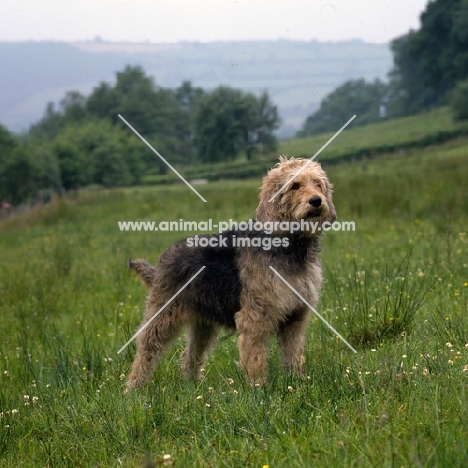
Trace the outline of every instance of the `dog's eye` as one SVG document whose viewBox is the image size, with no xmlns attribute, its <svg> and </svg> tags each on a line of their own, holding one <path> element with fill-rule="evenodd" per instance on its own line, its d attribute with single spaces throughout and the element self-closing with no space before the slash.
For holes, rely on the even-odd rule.
<svg viewBox="0 0 468 468">
<path fill-rule="evenodd" d="M 292 184 L 290 188 L 290 190 L 298 190 L 300 187 L 300 183 L 296 182 Z"/>
</svg>

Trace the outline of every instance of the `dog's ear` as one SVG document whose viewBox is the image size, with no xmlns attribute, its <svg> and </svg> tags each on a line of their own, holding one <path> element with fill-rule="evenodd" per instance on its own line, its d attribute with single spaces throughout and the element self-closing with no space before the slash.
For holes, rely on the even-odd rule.
<svg viewBox="0 0 468 468">
<path fill-rule="evenodd" d="M 326 182 L 327 190 L 326 197 L 329 210 L 328 219 L 329 217 L 330 222 L 332 222 L 336 220 L 337 219 L 337 215 L 335 207 L 332 198 L 333 189 L 333 185 L 327 180 Z"/>
<path fill-rule="evenodd" d="M 329 213 L 328 217 L 329 217 L 331 223 L 337 219 L 337 215 L 335 207 L 331 199 L 331 195 L 330 198 L 326 201 L 328 201 Z"/>
<path fill-rule="evenodd" d="M 270 201 L 268 200 L 274 195 L 274 191 L 270 194 L 260 193 L 260 199 L 259 204 L 256 210 L 256 219 L 263 223 L 270 221 L 275 221 L 278 216 L 278 211 L 276 205 L 277 199 Z"/>
<path fill-rule="evenodd" d="M 278 219 L 278 209 L 277 205 L 278 201 L 278 197 L 271 201 L 269 201 L 276 193 L 280 186 L 277 186 L 273 177 L 272 178 L 270 172 L 263 180 L 259 195 L 259 203 L 256 212 L 256 219 L 261 222 L 274 221 Z"/>
</svg>

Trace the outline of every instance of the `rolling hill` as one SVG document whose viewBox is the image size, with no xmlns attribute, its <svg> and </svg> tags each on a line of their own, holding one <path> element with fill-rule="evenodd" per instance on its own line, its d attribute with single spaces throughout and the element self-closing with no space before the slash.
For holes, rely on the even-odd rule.
<svg viewBox="0 0 468 468">
<path fill-rule="evenodd" d="M 93 42 L 75 43 L 44 42 L 0 43 L 0 60 L 2 67 L 0 78 L 0 123 L 15 132 L 24 131 L 42 116 L 48 101 L 58 102 L 68 90 L 78 90 L 86 95 L 102 81 L 113 81 L 115 73 L 128 65 L 140 65 L 155 78 L 156 83 L 164 87 L 178 87 L 183 80 L 189 80 L 195 85 L 209 90 L 222 84 L 255 92 L 267 90 L 279 109 L 283 122 L 279 135 L 283 137 L 290 136 L 301 126 L 306 117 L 316 109 L 324 96 L 346 80 L 362 77 L 370 81 L 377 77 L 384 79 L 392 64 L 391 54 L 388 44 L 368 44 L 361 41 L 354 41 L 331 43 L 290 41 L 222 42 L 211 43 L 141 44 L 111 43 L 98 40 Z"/>
</svg>

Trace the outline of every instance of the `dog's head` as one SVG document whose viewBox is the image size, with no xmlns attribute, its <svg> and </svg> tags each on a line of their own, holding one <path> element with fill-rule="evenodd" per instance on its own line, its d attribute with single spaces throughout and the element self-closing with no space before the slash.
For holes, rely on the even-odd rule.
<svg viewBox="0 0 468 468">
<path fill-rule="evenodd" d="M 332 198 L 333 187 L 319 163 L 308 160 L 291 158 L 291 159 L 281 156 L 278 164 L 264 177 L 259 196 L 259 203 L 256 214 L 257 220 L 264 223 L 270 221 L 299 221 L 303 220 L 322 223 L 326 221 L 333 222 L 336 218 L 336 213 Z"/>
</svg>

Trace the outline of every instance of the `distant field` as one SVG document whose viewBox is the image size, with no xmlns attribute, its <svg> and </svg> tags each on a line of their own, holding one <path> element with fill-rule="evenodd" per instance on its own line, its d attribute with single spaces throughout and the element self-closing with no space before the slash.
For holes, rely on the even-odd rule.
<svg viewBox="0 0 468 468">
<path fill-rule="evenodd" d="M 463 138 L 439 146 L 412 149 L 330 167 L 328 173 L 335 186 L 335 201 L 340 220 L 355 220 L 356 232 L 328 232 L 322 254 L 326 278 L 319 310 L 348 340 L 356 340 L 358 352 L 355 356 L 318 319 L 312 319 L 308 332 L 306 378 L 298 379 L 283 373 L 278 367 L 276 347 L 273 342 L 269 387 L 257 391 L 246 386 L 234 361 L 238 358 L 234 336 L 219 344 L 205 368 L 203 381 L 197 384 L 183 382 L 178 371 L 179 340 L 163 362 L 148 387 L 131 395 L 123 395 L 123 384 L 134 355 L 133 344 L 121 356 L 116 353 L 136 329 L 143 314 L 145 291 L 125 266 L 129 255 L 156 262 L 162 250 L 181 237 L 183 233 L 118 232 L 118 220 L 245 219 L 254 215 L 260 176 L 244 181 L 219 181 L 196 187 L 209 202 L 203 204 L 185 185 L 177 185 L 109 191 L 86 191 L 35 209 L 26 216 L 0 221 L 0 467 L 70 466 L 112 466 L 141 467 L 146 453 L 152 454 L 161 467 L 163 454 L 170 454 L 178 467 L 403 467 L 468 467 L 468 321 L 468 246 L 466 216 L 468 209 L 468 142 Z M 375 145 L 414 141 L 430 129 L 452 129 L 442 115 L 430 114 L 423 127 L 417 119 L 344 133 L 320 159 L 334 156 L 360 141 Z M 282 144 L 281 151 L 295 156 L 312 155 L 322 140 L 312 139 Z M 388 336 L 377 333 L 408 314 L 402 331 Z M 419 291 L 424 293 L 418 312 L 410 313 Z"/>
</svg>

